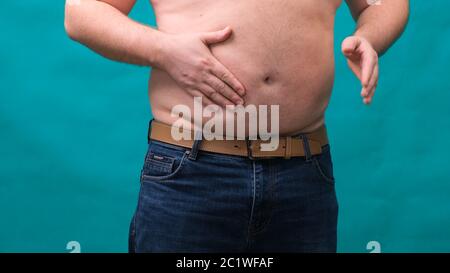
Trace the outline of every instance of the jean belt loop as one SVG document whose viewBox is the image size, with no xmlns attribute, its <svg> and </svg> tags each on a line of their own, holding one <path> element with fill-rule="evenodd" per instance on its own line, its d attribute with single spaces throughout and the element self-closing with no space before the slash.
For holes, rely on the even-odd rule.
<svg viewBox="0 0 450 273">
<path fill-rule="evenodd" d="M 197 131 L 199 132 L 195 132 L 194 142 L 190 151 L 188 159 L 196 161 L 197 157 L 202 140 L 201 135 L 201 131 Z"/>
<path fill-rule="evenodd" d="M 286 141 L 285 146 L 285 157 L 283 158 L 287 159 L 290 159 L 292 155 L 292 138 L 291 136 L 287 136 L 285 141 Z"/>
<path fill-rule="evenodd" d="M 300 136 L 302 140 L 303 144 L 304 151 L 305 153 L 305 159 L 307 162 L 311 161 L 311 152 L 308 138 L 306 134 L 301 134 Z"/>
<path fill-rule="evenodd" d="M 150 139 L 151 133 L 151 126 L 154 119 L 151 119 L 149 122 L 148 126 L 147 141 L 148 145 L 150 143 L 151 137 Z"/>
</svg>

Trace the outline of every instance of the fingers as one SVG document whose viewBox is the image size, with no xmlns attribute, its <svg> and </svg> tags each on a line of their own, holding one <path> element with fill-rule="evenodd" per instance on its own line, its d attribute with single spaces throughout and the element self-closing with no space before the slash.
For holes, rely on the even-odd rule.
<svg viewBox="0 0 450 273">
<path fill-rule="evenodd" d="M 362 37 L 352 36 L 345 39 L 341 45 L 343 54 L 346 56 L 349 66 L 352 71 L 358 78 L 361 82 L 362 86 L 361 95 L 365 104 L 370 104 L 376 89 L 378 82 L 379 72 L 378 59 L 378 55 L 369 42 Z"/>
<path fill-rule="evenodd" d="M 202 99 L 202 105 L 205 106 L 213 105 L 217 105 L 225 107 L 228 105 L 232 105 L 234 104 L 213 89 L 209 86 L 205 84 L 199 87 L 198 90 L 196 89 L 189 90 L 189 93 L 194 97 L 201 97 Z"/>
<path fill-rule="evenodd" d="M 209 73 L 205 77 L 205 83 L 210 86 L 213 90 L 207 88 L 206 91 L 210 96 L 214 96 L 214 98 L 209 97 L 215 101 L 220 102 L 221 105 L 226 104 L 235 104 L 239 105 L 244 103 L 242 98 L 245 94 L 245 88 L 229 70 L 214 57 L 209 59 L 207 68 Z M 212 44 L 226 41 L 231 36 L 232 32 L 231 27 L 227 27 L 219 31 L 204 33 L 200 35 L 202 39 L 206 44 Z"/>
<path fill-rule="evenodd" d="M 361 44 L 361 40 L 356 37 L 352 36 L 347 38 L 342 42 L 341 49 L 347 60 L 348 65 L 352 71 L 361 82 L 362 80 L 361 57 L 361 56 L 358 52 L 359 48 Z"/>
<path fill-rule="evenodd" d="M 213 87 L 206 83 L 202 85 L 201 84 L 200 88 L 204 95 L 205 96 L 213 102 L 210 104 L 216 104 L 225 107 L 228 105 L 233 105 L 237 104 L 235 103 L 217 91 L 217 88 Z"/>
<path fill-rule="evenodd" d="M 357 50 L 361 43 L 361 40 L 356 37 L 354 37 L 352 36 L 345 39 L 342 43 L 341 47 L 343 54 L 347 57 L 351 57 Z"/>
<path fill-rule="evenodd" d="M 205 84 L 209 86 L 209 90 L 206 90 L 208 96 L 215 101 L 220 101 L 223 106 L 225 102 L 226 105 L 241 105 L 245 103 L 242 98 L 222 80 L 213 76 L 211 76 L 205 79 Z"/>
<path fill-rule="evenodd" d="M 241 96 L 245 95 L 245 91 L 243 86 L 234 76 L 230 71 L 211 55 L 206 59 L 199 62 L 195 70 L 196 72 L 189 76 L 188 77 L 189 81 L 184 85 L 186 89 L 201 91 L 204 95 L 216 103 L 223 106 L 230 105 L 243 105 L 244 101 Z"/>
<path fill-rule="evenodd" d="M 366 104 L 371 104 L 373 96 L 378 82 L 379 72 L 378 60 L 378 56 L 376 52 L 369 43 L 366 43 L 360 47 L 361 53 L 362 78 L 361 80 L 363 88 L 361 95 L 364 97 L 363 102 Z"/>
<path fill-rule="evenodd" d="M 361 78 L 362 76 L 361 82 L 362 80 L 362 85 L 367 88 L 374 72 L 375 66 L 377 65 L 378 61 L 378 57 L 375 51 L 368 45 L 366 45 L 362 50 L 361 58 L 362 74 Z"/>
<path fill-rule="evenodd" d="M 348 58 L 350 67 L 352 70 L 361 81 L 363 86 L 367 87 L 372 76 L 375 67 L 378 61 L 378 57 L 375 51 L 372 47 L 367 41 L 360 37 L 351 36 L 345 39 L 342 44 L 342 51 L 344 55 Z M 357 69 L 359 64 L 360 68 L 361 69 Z M 358 61 L 360 62 L 358 65 Z"/>
<path fill-rule="evenodd" d="M 211 72 L 218 78 L 234 90 L 241 97 L 245 95 L 245 88 L 230 71 L 222 64 L 219 61 L 215 60 L 211 69 Z"/>
<path fill-rule="evenodd" d="M 207 45 L 214 44 L 226 41 L 230 36 L 231 36 L 232 32 L 231 28 L 228 26 L 227 27 L 221 30 L 213 32 L 209 32 L 201 34 L 201 37 L 202 39 Z"/>
<path fill-rule="evenodd" d="M 217 77 L 223 81 L 233 89 L 241 96 L 245 96 L 245 91 L 244 87 L 228 69 L 217 60 L 213 60 L 212 73 Z M 210 44 L 218 43 L 222 42 L 226 40 L 230 37 L 232 32 L 230 27 L 226 27 L 225 29 L 219 31 L 206 33 L 203 34 L 203 39 L 205 43 Z"/>
<path fill-rule="evenodd" d="M 376 65 L 374 72 L 367 87 L 365 88 L 366 90 L 366 94 L 367 95 L 363 96 L 363 101 L 365 104 L 369 104 L 372 102 L 376 89 L 378 85 L 379 77 L 379 67 L 380 66 Z"/>
</svg>

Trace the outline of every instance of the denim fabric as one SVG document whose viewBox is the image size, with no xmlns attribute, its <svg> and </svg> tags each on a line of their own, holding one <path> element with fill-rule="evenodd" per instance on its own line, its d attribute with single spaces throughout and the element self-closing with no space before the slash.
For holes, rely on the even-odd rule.
<svg viewBox="0 0 450 273">
<path fill-rule="evenodd" d="M 141 175 L 141 185 L 137 208 L 130 225 L 129 252 L 183 252 L 187 253 L 226 252 L 336 252 L 336 231 L 338 210 L 329 145 L 323 146 L 323 153 L 308 159 L 304 157 L 254 160 L 244 157 L 230 156 L 199 151 L 195 159 L 189 159 L 190 150 L 156 141 L 150 141 Z"/>
</svg>

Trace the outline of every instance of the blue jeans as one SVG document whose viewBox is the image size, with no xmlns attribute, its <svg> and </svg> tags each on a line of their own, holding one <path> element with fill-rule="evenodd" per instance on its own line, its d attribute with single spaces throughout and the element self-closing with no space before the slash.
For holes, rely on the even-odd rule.
<svg viewBox="0 0 450 273">
<path fill-rule="evenodd" d="M 206 253 L 225 252 L 229 253 L 250 252 L 336 252 L 336 234 L 338 207 L 335 190 L 330 149 L 329 145 L 324 145 L 322 155 L 285 159 L 281 158 L 254 160 L 244 157 L 217 154 L 199 151 L 195 159 L 188 157 L 193 152 L 188 149 L 156 141 L 150 141 L 141 175 L 141 185 L 137 208 L 130 225 L 129 252 L 159 252 Z"/>
</svg>

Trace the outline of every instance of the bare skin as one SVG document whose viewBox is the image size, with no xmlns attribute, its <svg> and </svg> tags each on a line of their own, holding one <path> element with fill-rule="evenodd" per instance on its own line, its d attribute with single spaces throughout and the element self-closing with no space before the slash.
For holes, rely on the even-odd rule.
<svg viewBox="0 0 450 273">
<path fill-rule="evenodd" d="M 157 20 L 158 30 L 134 22 L 126 16 L 133 7 L 135 0 L 81 0 L 74 4 L 72 0 L 67 2 L 65 26 L 69 36 L 107 57 L 115 60 L 153 67 L 149 88 L 150 102 L 155 119 L 171 125 L 177 118 L 171 116 L 172 107 L 180 103 L 193 108 L 193 96 L 201 96 L 206 104 L 280 105 L 280 134 L 285 135 L 311 131 L 322 125 L 333 85 L 334 75 L 333 33 L 336 11 L 342 0 L 249 0 L 241 1 L 219 0 L 151 0 Z M 379 78 L 378 56 L 387 50 L 404 29 L 408 15 L 408 0 L 385 0 L 379 5 L 369 5 L 366 0 L 346 0 L 357 23 L 356 32 L 341 43 L 343 54 L 347 57 L 350 68 L 360 80 L 362 85 L 361 95 L 364 103 L 371 104 Z"/>
</svg>

